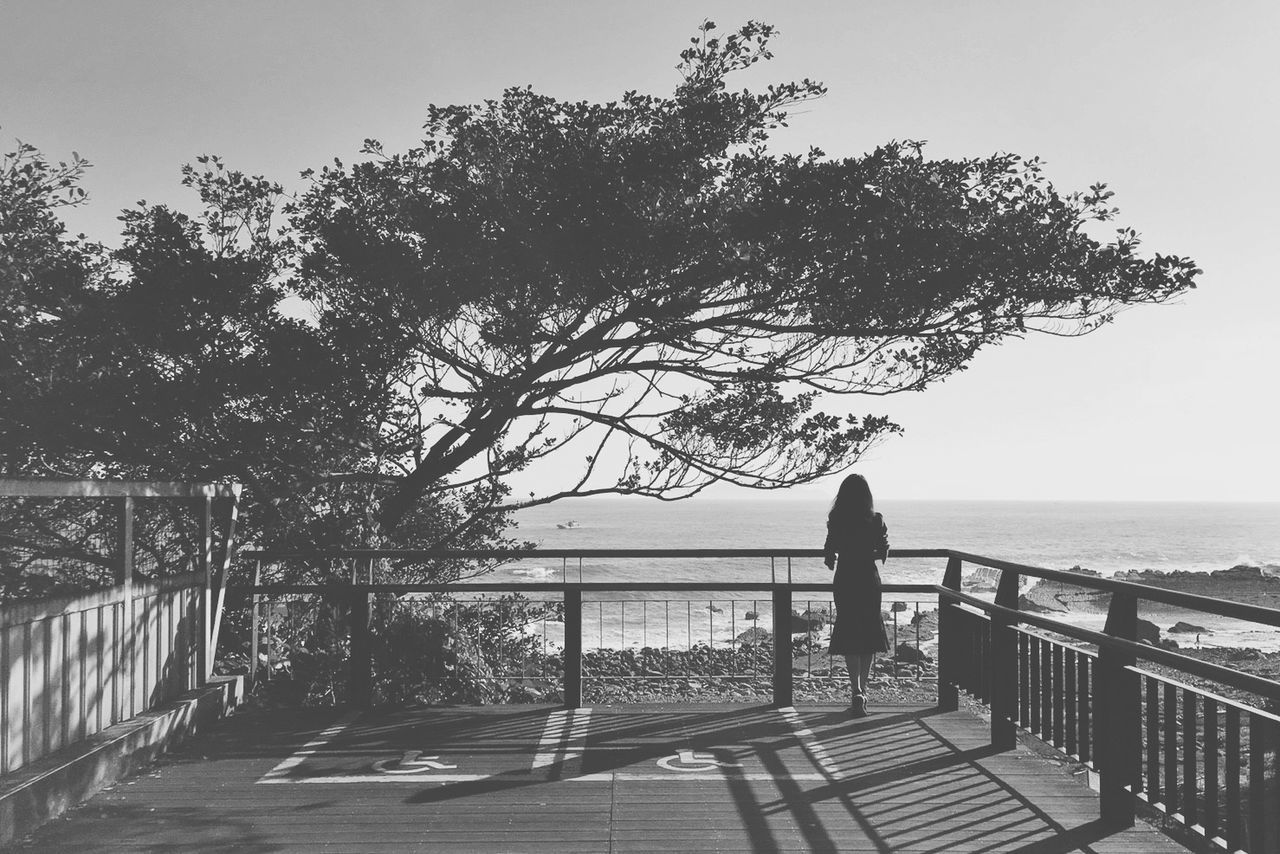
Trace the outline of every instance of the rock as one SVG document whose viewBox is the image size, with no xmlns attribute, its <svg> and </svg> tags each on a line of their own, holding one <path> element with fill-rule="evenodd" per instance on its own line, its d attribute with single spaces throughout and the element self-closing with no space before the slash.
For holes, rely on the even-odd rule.
<svg viewBox="0 0 1280 854">
<path fill-rule="evenodd" d="M 910 625 L 913 629 L 918 628 L 921 641 L 932 640 L 936 635 L 938 623 L 938 613 L 936 609 L 934 610 L 917 612 L 910 621 Z"/>
<path fill-rule="evenodd" d="M 1067 571 L 1072 573 L 1097 577 L 1101 577 L 1101 572 L 1083 567 L 1077 564 L 1068 569 Z"/>
<path fill-rule="evenodd" d="M 1258 660 L 1264 656 L 1258 649 L 1243 647 L 1235 647 L 1226 650 L 1226 657 L 1231 661 Z"/>
<path fill-rule="evenodd" d="M 1160 636 L 1161 632 L 1157 625 L 1142 618 L 1137 618 L 1137 624 L 1136 639 L 1141 642 L 1145 642 L 1155 645 L 1159 645 L 1161 640 Z"/>
<path fill-rule="evenodd" d="M 1029 611 L 1038 608 L 1041 612 L 1050 611 L 1072 611 L 1086 613 L 1106 613 L 1109 607 L 1111 594 L 1052 580 L 1040 580 L 1019 597 L 1020 606 Z"/>
<path fill-rule="evenodd" d="M 896 657 L 899 664 L 917 664 L 932 661 L 931 657 L 925 654 L 916 647 L 905 642 L 899 644 L 896 648 Z"/>
<path fill-rule="evenodd" d="M 967 592 L 994 592 L 997 588 L 1001 575 L 1001 571 L 987 567 L 977 566 L 967 576 L 962 579 L 962 588 Z"/>
<path fill-rule="evenodd" d="M 772 637 L 769 631 L 757 626 L 753 626 L 745 630 L 738 635 L 736 639 L 740 644 L 747 645 L 763 644 L 769 641 Z"/>
<path fill-rule="evenodd" d="M 759 614 L 755 611 L 747 611 L 744 615 L 744 619 L 753 621 L 759 619 Z"/>
<path fill-rule="evenodd" d="M 813 675 L 822 675 L 829 674 L 833 667 L 832 657 L 826 651 L 816 651 L 805 655 L 795 657 L 792 664 L 793 672 L 806 673 Z"/>
<path fill-rule="evenodd" d="M 893 602 L 891 608 L 892 612 L 904 612 L 908 610 L 908 605 L 904 602 Z"/>
<path fill-rule="evenodd" d="M 818 629 L 832 622 L 833 622 L 833 615 L 831 610 L 823 608 L 817 609 L 809 609 L 802 613 L 801 617 L 807 620 Z"/>
<path fill-rule="evenodd" d="M 820 630 L 829 620 L 829 615 L 822 611 L 808 610 L 803 614 L 791 613 L 791 634 L 804 634 Z"/>
<path fill-rule="evenodd" d="M 1174 633 L 1212 633 L 1205 627 L 1181 621 L 1177 621 L 1175 625 L 1169 628 L 1167 632 Z"/>
<path fill-rule="evenodd" d="M 1262 567 L 1245 565 L 1238 565 L 1230 568 L 1206 573 L 1183 570 L 1168 571 L 1152 570 L 1134 570 L 1116 573 L 1114 577 L 1119 580 L 1150 585 L 1166 589 L 1280 608 L 1280 580 L 1273 566 Z M 1167 610 L 1170 606 L 1160 606 Z"/>
<path fill-rule="evenodd" d="M 1020 594 L 1018 600 L 1018 609 L 1032 613 L 1061 613 L 1064 609 L 1049 607 L 1028 597 L 1026 594 Z"/>
</svg>

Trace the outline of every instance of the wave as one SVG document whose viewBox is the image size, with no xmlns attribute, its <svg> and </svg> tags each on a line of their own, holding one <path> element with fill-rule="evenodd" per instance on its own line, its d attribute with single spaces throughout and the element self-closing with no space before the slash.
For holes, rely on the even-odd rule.
<svg viewBox="0 0 1280 854">
<path fill-rule="evenodd" d="M 552 577 L 553 575 L 558 577 L 561 573 L 560 569 L 548 567 L 517 567 L 509 570 L 510 574 L 531 578 L 544 579 Z"/>
</svg>

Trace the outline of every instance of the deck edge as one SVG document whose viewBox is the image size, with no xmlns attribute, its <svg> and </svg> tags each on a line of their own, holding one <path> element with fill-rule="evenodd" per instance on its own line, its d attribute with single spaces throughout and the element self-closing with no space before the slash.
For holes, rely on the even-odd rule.
<svg viewBox="0 0 1280 854">
<path fill-rule="evenodd" d="M 46 823 L 149 764 L 177 744 L 230 713 L 244 696 L 243 676 L 213 676 L 205 687 L 187 692 L 164 706 L 111 726 L 91 738 L 76 743 L 0 780 L 0 847 L 13 844 Z"/>
</svg>

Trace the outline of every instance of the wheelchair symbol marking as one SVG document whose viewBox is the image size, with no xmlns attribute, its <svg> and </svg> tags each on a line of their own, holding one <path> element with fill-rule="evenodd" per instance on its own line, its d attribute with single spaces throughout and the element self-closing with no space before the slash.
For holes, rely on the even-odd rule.
<svg viewBox="0 0 1280 854">
<path fill-rule="evenodd" d="M 666 770 L 681 772 L 693 772 L 708 771 L 718 768 L 739 768 L 744 767 L 739 763 L 723 762 L 716 759 L 712 754 L 700 754 L 692 750 L 682 750 L 678 751 L 676 755 L 667 757 L 657 760 L 658 766 Z"/>
<path fill-rule="evenodd" d="M 372 764 L 374 770 L 387 774 L 420 774 L 440 770 L 454 770 L 458 766 L 435 761 L 441 758 L 437 755 L 423 757 L 421 751 L 411 750 L 405 752 L 399 760 L 380 760 Z"/>
</svg>

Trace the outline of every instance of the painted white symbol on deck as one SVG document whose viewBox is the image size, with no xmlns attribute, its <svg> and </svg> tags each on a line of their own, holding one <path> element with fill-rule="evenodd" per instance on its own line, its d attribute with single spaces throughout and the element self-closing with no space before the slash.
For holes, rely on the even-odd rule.
<svg viewBox="0 0 1280 854">
<path fill-rule="evenodd" d="M 675 756 L 670 756 L 657 760 L 657 764 L 664 769 L 672 771 L 691 772 L 708 771 L 718 767 L 727 768 L 739 768 L 743 766 L 738 763 L 721 762 L 711 755 L 707 754 L 700 754 L 692 750 L 679 750 Z"/>
<path fill-rule="evenodd" d="M 419 774 L 439 770 L 450 770 L 457 769 L 456 765 L 442 763 L 437 761 L 440 757 L 436 755 L 422 757 L 422 751 L 411 750 L 405 752 L 399 760 L 381 760 L 372 764 L 373 769 L 380 772 L 390 774 Z"/>
</svg>

